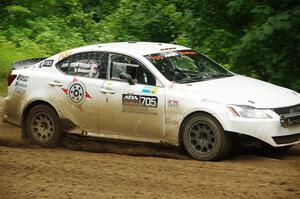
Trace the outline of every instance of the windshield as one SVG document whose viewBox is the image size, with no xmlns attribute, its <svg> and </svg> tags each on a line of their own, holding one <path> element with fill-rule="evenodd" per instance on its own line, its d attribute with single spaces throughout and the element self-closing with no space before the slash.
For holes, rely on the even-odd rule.
<svg viewBox="0 0 300 199">
<path fill-rule="evenodd" d="M 145 56 L 169 81 L 173 81 L 177 83 L 187 83 L 207 80 L 226 77 L 233 76 L 233 74 L 222 67 L 215 62 L 203 55 L 195 51 L 189 50 L 182 51 L 178 51 L 153 54 Z"/>
</svg>

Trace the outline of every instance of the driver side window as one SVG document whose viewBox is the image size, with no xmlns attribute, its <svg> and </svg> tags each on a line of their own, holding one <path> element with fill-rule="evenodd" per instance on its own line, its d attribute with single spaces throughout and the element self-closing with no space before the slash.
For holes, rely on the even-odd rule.
<svg viewBox="0 0 300 199">
<path fill-rule="evenodd" d="M 111 54 L 110 59 L 110 70 L 111 68 L 110 74 L 110 78 L 113 80 L 125 81 L 120 79 L 120 74 L 122 73 L 129 74 L 132 78 L 132 80 L 136 83 L 150 85 L 156 86 L 156 80 L 152 73 L 150 72 L 144 67 L 136 60 L 130 57 L 123 55 Z"/>
<path fill-rule="evenodd" d="M 89 53 L 84 53 L 76 54 L 70 57 L 63 60 L 57 64 L 57 68 L 63 72 L 70 75 L 74 75 L 78 76 L 96 78 L 100 78 L 105 79 L 106 77 L 108 55 L 107 53 L 95 52 L 87 52 Z"/>
</svg>

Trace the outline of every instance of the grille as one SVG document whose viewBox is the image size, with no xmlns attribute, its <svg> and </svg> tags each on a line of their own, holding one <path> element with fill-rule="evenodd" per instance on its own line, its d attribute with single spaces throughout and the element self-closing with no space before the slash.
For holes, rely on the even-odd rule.
<svg viewBox="0 0 300 199">
<path fill-rule="evenodd" d="M 296 105 L 288 107 L 277 108 L 273 110 L 279 115 L 293 113 L 300 112 L 300 104 Z"/>
<path fill-rule="evenodd" d="M 291 143 L 296 142 L 299 140 L 300 140 L 300 133 L 297 134 L 285 136 L 282 136 L 272 137 L 276 144 L 287 144 Z"/>
</svg>

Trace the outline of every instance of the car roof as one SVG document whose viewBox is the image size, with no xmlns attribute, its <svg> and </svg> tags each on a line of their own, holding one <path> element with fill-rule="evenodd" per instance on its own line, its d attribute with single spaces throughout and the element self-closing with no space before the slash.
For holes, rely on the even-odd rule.
<svg viewBox="0 0 300 199">
<path fill-rule="evenodd" d="M 178 45 L 165 43 L 151 42 L 117 42 L 113 43 L 108 43 L 92 45 L 80 47 L 81 48 L 72 49 L 72 51 L 78 51 L 76 52 L 83 51 L 89 51 L 89 50 L 93 51 L 97 51 L 97 50 L 101 51 L 120 52 L 120 53 L 125 52 L 131 54 L 147 55 L 152 54 L 163 52 L 178 50 L 186 50 L 191 49 L 186 47 Z"/>
</svg>

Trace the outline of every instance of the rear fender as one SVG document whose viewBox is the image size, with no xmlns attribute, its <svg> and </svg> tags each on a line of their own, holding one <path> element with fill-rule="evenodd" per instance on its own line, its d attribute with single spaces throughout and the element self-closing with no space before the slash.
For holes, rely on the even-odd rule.
<svg viewBox="0 0 300 199">
<path fill-rule="evenodd" d="M 54 105 L 43 99 L 38 99 L 36 98 L 31 100 L 25 104 L 22 113 L 22 119 L 21 123 L 22 129 L 22 138 L 27 138 L 27 132 L 25 130 L 25 123 L 27 115 L 32 108 L 38 105 L 44 104 L 54 109 L 60 118 L 61 118 L 61 114 L 58 108 L 54 106 Z"/>
</svg>

